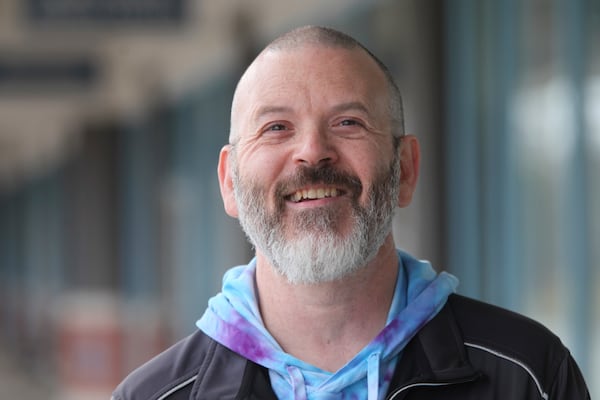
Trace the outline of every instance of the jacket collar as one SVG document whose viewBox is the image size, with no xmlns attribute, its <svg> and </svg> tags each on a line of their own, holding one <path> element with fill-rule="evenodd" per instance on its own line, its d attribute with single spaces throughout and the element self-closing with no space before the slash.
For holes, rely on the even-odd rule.
<svg viewBox="0 0 600 400">
<path fill-rule="evenodd" d="M 481 374 L 470 363 L 467 357 L 463 339 L 450 306 L 452 299 L 455 295 L 451 295 L 446 304 L 434 318 L 424 326 L 405 348 L 399 361 L 388 394 L 388 399 L 398 400 L 403 398 L 412 387 L 436 385 L 448 385 L 476 380 Z"/>
</svg>

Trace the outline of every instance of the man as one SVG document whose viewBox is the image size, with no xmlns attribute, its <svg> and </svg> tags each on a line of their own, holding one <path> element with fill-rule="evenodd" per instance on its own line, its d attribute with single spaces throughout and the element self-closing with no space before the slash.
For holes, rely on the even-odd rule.
<svg viewBox="0 0 600 400">
<path fill-rule="evenodd" d="M 590 398 L 579 369 L 559 339 L 537 323 L 507 311 L 453 294 L 458 280 L 447 273 L 436 274 L 430 265 L 394 248 L 392 218 L 395 208 L 408 206 L 415 188 L 419 169 L 419 147 L 416 137 L 404 134 L 401 97 L 387 68 L 352 38 L 331 29 L 305 26 L 277 38 L 256 58 L 239 81 L 232 104 L 230 143 L 222 149 L 217 172 L 226 213 L 237 218 L 256 250 L 256 257 L 247 265 L 236 267 L 225 274 L 222 292 L 210 300 L 208 309 L 197 323 L 199 330 L 130 375 L 115 391 L 114 400 L 161 399 L 581 399 Z"/>
</svg>

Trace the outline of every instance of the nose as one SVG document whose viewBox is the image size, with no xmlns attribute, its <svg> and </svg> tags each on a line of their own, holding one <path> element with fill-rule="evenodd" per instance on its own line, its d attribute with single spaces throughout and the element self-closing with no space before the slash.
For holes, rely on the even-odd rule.
<svg viewBox="0 0 600 400">
<path fill-rule="evenodd" d="M 338 156 L 337 152 L 329 134 L 325 129 L 320 129 L 316 127 L 306 131 L 297 136 L 298 138 L 297 148 L 294 155 L 294 159 L 295 163 L 310 166 L 316 166 L 324 164 L 337 162 Z"/>
</svg>

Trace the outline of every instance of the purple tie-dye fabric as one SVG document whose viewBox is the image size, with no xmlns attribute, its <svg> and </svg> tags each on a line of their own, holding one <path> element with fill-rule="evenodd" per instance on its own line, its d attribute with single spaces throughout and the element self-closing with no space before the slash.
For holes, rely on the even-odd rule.
<svg viewBox="0 0 600 400">
<path fill-rule="evenodd" d="M 232 268 L 224 275 L 222 291 L 210 300 L 208 308 L 197 323 L 198 327 L 208 335 L 233 351 L 268 369 L 273 388 L 279 399 L 338 400 L 362 399 L 375 400 L 384 398 L 402 350 L 411 338 L 443 307 L 449 294 L 455 291 L 458 281 L 455 277 L 444 272 L 437 274 L 428 262 L 418 260 L 399 250 L 399 273 L 393 300 L 386 325 L 379 335 L 336 373 L 327 372 L 285 353 L 265 328 L 257 305 L 254 280 L 256 261 L 252 260 L 249 264 Z"/>
</svg>

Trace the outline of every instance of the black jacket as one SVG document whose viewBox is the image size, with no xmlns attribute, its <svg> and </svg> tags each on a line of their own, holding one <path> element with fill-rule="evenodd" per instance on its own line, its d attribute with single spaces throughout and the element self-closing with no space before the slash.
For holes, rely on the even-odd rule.
<svg viewBox="0 0 600 400">
<path fill-rule="evenodd" d="M 393 378 L 387 400 L 429 399 L 459 400 L 506 399 L 516 400 L 525 399 L 573 400 L 590 398 L 583 378 L 575 362 L 558 338 L 541 325 L 525 317 L 497 307 L 457 295 L 451 295 L 446 305 L 409 343 L 404 349 Z M 199 331 L 197 331 L 133 372 L 118 386 L 113 395 L 113 400 L 211 400 L 215 399 L 264 400 L 277 399 L 271 388 L 267 370 L 227 349 Z"/>
</svg>

